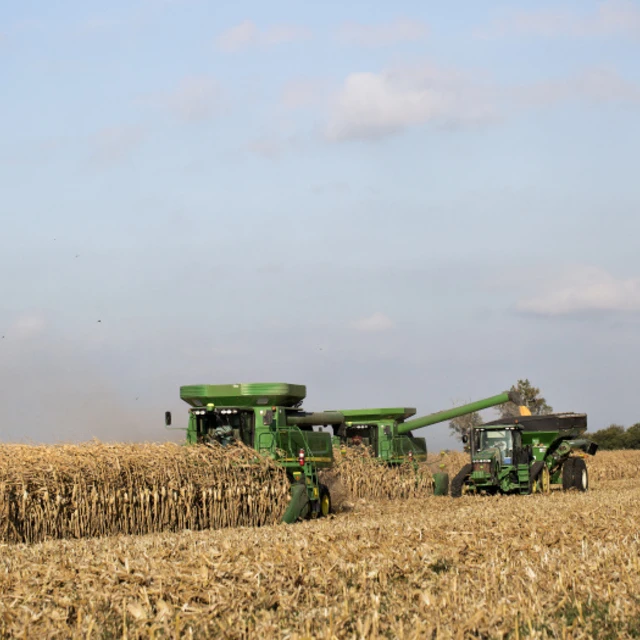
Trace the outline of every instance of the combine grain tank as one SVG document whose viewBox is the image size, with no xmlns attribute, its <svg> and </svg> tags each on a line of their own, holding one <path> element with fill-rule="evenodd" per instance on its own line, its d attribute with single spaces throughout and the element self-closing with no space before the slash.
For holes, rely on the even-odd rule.
<svg viewBox="0 0 640 640">
<path fill-rule="evenodd" d="M 338 412 L 311 413 L 302 410 L 301 406 L 306 394 L 306 386 L 283 383 L 239 383 L 220 385 L 189 385 L 180 387 L 180 398 L 190 405 L 186 443 L 193 444 L 217 442 L 224 446 L 239 441 L 261 453 L 270 456 L 286 469 L 291 483 L 291 501 L 283 519 L 287 524 L 306 517 L 327 516 L 331 510 L 331 498 L 328 488 L 319 482 L 318 471 L 333 466 L 333 452 L 331 436 L 328 432 L 314 432 L 313 426 L 341 425 L 345 418 Z M 171 425 L 171 415 L 168 411 L 164 422 Z"/>
<path fill-rule="evenodd" d="M 451 495 L 456 498 L 465 493 L 477 492 L 512 494 L 549 493 L 553 484 L 561 484 L 564 490 L 575 489 L 586 492 L 588 488 L 588 473 L 585 461 L 586 455 L 595 455 L 599 445 L 581 436 L 587 431 L 587 414 L 567 413 L 533 416 L 521 406 L 522 415 L 498 420 L 473 428 L 470 439 L 470 463 L 464 466 L 451 482 Z"/>
</svg>

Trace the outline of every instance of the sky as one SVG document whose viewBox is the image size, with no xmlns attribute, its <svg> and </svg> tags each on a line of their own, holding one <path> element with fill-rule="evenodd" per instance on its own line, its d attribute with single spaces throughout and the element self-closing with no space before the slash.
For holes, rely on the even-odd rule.
<svg viewBox="0 0 640 640">
<path fill-rule="evenodd" d="M 178 398 L 182 384 L 281 381 L 307 385 L 306 410 L 387 406 L 414 406 L 420 415 L 496 394 L 527 377 L 556 410 L 587 412 L 590 429 L 639 422 L 636 364 L 640 359 L 640 188 L 637 159 L 640 138 L 640 1 L 629 0 L 422 2 L 411 0 L 308 3 L 289 1 L 219 3 L 196 0 L 65 1 L 0 4 L 0 336 L 0 440 L 66 443 L 85 440 L 181 441 L 185 432 L 164 429 L 164 410 L 173 411 L 175 427 L 186 427 L 187 406 Z M 444 423 L 417 431 L 431 451 L 459 447 Z"/>
</svg>

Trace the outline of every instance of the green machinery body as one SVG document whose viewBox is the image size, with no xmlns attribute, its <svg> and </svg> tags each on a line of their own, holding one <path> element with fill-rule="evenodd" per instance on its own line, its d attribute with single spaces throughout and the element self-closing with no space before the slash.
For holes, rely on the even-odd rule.
<svg viewBox="0 0 640 640">
<path fill-rule="evenodd" d="M 519 398 L 511 392 L 505 392 L 485 399 L 409 420 L 416 413 L 416 409 L 407 407 L 348 410 L 339 411 L 345 418 L 344 424 L 339 427 L 333 438 L 335 444 L 339 446 L 350 446 L 361 444 L 371 447 L 376 458 L 389 464 L 399 464 L 409 459 L 416 461 L 427 461 L 427 446 L 425 437 L 417 437 L 412 434 L 413 430 L 448 421 L 460 416 L 496 406 L 511 401 L 519 402 Z"/>
<path fill-rule="evenodd" d="M 561 484 L 565 490 L 573 488 L 583 491 L 588 490 L 588 475 L 584 457 L 595 454 L 598 448 L 597 444 L 582 437 L 587 428 L 587 414 L 569 413 L 536 416 L 521 416 L 493 421 L 473 428 L 470 439 L 471 461 L 460 470 L 451 483 L 451 495 L 456 497 L 469 492 L 478 492 L 512 494 L 548 493 L 552 484 Z"/>
<path fill-rule="evenodd" d="M 224 446 L 236 441 L 241 441 L 261 454 L 269 456 L 286 469 L 291 485 L 291 500 L 283 519 L 287 523 L 310 516 L 327 515 L 332 507 L 328 488 L 319 482 L 318 470 L 332 467 L 334 458 L 330 432 L 313 431 L 313 427 L 343 424 L 344 416 L 335 412 L 308 413 L 300 408 L 306 394 L 306 386 L 283 383 L 239 383 L 222 385 L 190 385 L 180 387 L 180 398 L 190 405 L 186 441 L 190 444 L 218 442 Z M 165 422 L 170 425 L 171 417 L 167 411 Z"/>
</svg>

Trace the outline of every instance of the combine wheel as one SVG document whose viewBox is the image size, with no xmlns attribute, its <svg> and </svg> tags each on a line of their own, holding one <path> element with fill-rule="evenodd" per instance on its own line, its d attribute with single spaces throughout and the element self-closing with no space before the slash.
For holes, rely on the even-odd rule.
<svg viewBox="0 0 640 640">
<path fill-rule="evenodd" d="M 459 497 L 466 492 L 465 482 L 472 471 L 473 467 L 472 464 L 467 464 L 461 469 L 451 482 L 451 497 Z"/>
<path fill-rule="evenodd" d="M 329 515 L 332 511 L 332 507 L 331 498 L 329 490 L 327 486 L 321 483 L 320 488 L 320 516 L 325 517 Z"/>
</svg>

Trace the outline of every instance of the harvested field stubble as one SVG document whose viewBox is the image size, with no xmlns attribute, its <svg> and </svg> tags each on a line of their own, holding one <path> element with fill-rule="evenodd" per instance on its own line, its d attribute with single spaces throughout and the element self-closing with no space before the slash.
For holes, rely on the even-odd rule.
<svg viewBox="0 0 640 640">
<path fill-rule="evenodd" d="M 399 501 L 366 501 L 346 515 L 286 526 L 68 541 L 51 541 L 39 545 L 4 545 L 0 559 L 0 631 L 3 635 L 57 638 L 148 637 L 303 638 L 555 638 L 631 638 L 640 635 L 640 486 L 637 481 L 602 482 L 591 493 L 555 492 L 547 496 L 428 498 Z"/>
<path fill-rule="evenodd" d="M 0 540 L 6 542 L 37 542 L 53 538 L 74 538 L 125 533 L 142 534 L 156 532 L 271 524 L 279 521 L 289 500 L 289 486 L 285 472 L 266 458 L 252 464 L 256 452 L 241 445 L 223 451 L 217 446 L 185 447 L 174 444 L 124 444 L 110 445 L 93 442 L 79 445 L 42 446 L 0 445 Z"/>
</svg>

